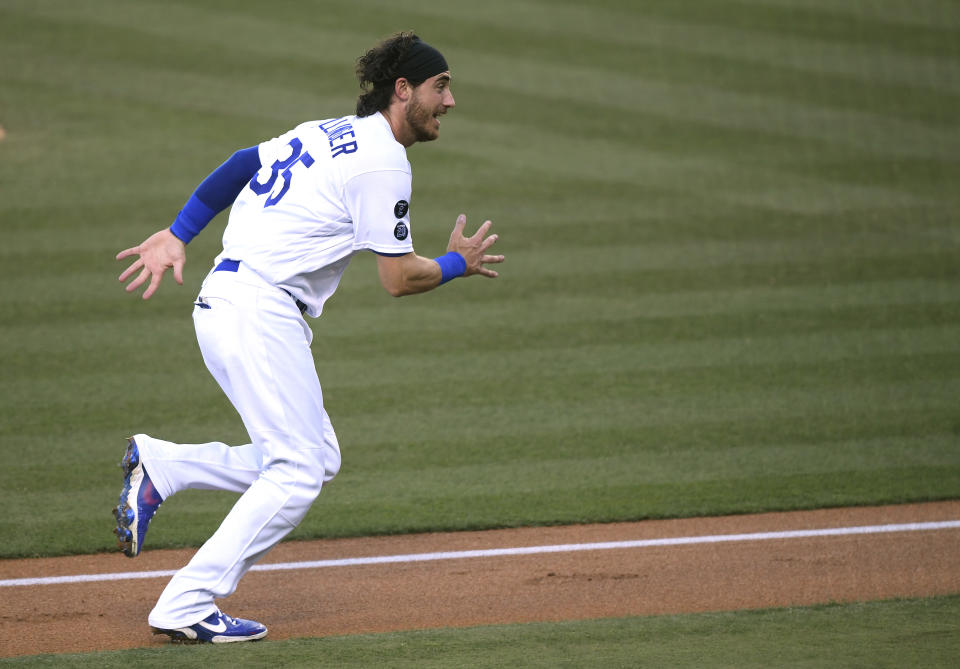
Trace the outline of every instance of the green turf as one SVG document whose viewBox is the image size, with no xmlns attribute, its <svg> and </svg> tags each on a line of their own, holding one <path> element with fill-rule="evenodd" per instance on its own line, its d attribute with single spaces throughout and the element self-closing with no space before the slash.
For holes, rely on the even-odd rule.
<svg viewBox="0 0 960 669">
<path fill-rule="evenodd" d="M 190 324 L 191 301 L 218 246 L 225 215 L 190 245 L 185 287 L 168 284 L 147 304 L 121 291 L 114 254 L 169 222 L 198 182 L 234 150 L 281 133 L 300 121 L 349 113 L 355 97 L 352 61 L 378 37 L 411 27 L 444 51 L 452 65 L 457 108 L 445 120 L 442 140 L 409 150 L 415 176 L 412 229 L 419 253 L 439 255 L 456 214 L 494 219 L 507 260 L 498 282 L 458 281 L 430 295 L 393 300 L 379 287 L 372 258 L 359 256 L 314 331 L 317 366 L 344 454 L 344 469 L 294 535 L 298 538 L 713 514 L 960 498 L 960 189 L 960 8 L 948 0 L 841 2 L 833 0 L 489 0 L 484 3 L 369 0 L 274 1 L 0 0 L 0 222 L 5 238 L 0 250 L 0 557 L 95 552 L 112 548 L 109 511 L 116 498 L 123 437 L 139 430 L 183 442 L 246 440 L 240 422 L 203 367 Z M 241 648 L 182 648 L 3 661 L 16 666 L 233 666 L 406 666 L 947 667 L 960 655 L 957 597 L 806 609 L 452 630 L 258 644 Z M 197 545 L 218 525 L 234 496 L 189 491 L 171 499 L 152 528 L 148 547 Z"/>
<path fill-rule="evenodd" d="M 960 597 L 938 598 L 741 612 L 615 619 L 560 623 L 451 629 L 243 644 L 230 647 L 190 646 L 89 654 L 36 656 L 4 661 L 0 664 L 19 667 L 157 667 L 184 666 L 229 667 L 383 667 L 392 669 L 445 667 L 527 667 L 562 668 L 607 667 L 736 668 L 801 667 L 952 668 L 960 651 L 960 630 L 955 623 L 960 612 Z"/>
<path fill-rule="evenodd" d="M 225 215 L 190 246 L 185 287 L 168 281 L 148 304 L 122 292 L 113 255 L 169 222 L 200 179 L 233 151 L 282 132 L 303 120 L 350 112 L 356 92 L 351 63 L 377 37 L 411 27 L 447 52 L 458 106 L 445 122 L 442 140 L 410 149 L 415 176 L 413 226 L 418 252 L 439 255 L 457 212 L 494 220 L 506 258 L 499 281 L 460 280 L 429 295 L 393 300 L 379 287 L 372 257 L 358 256 L 315 328 L 314 350 L 327 404 L 343 448 L 344 468 L 294 535 L 298 538 L 632 519 L 957 498 L 960 494 L 960 224 L 960 129 L 960 12 L 953 3 L 925 0 L 908 12 L 895 1 L 856 4 L 781 0 L 440 3 L 338 0 L 304 11 L 303 2 L 0 2 L 0 122 L 8 133 L 0 148 L 2 316 L 0 411 L 0 556 L 107 551 L 124 436 L 141 431 L 180 442 L 245 441 L 242 425 L 202 365 L 189 318 L 193 295 L 218 248 Z M 234 497 L 189 491 L 171 499 L 152 529 L 148 547 L 197 545 L 214 529 Z"/>
</svg>

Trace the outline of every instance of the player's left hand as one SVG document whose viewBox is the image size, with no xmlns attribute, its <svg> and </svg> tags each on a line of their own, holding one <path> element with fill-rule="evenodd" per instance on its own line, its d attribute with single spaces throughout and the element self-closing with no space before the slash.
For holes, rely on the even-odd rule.
<svg viewBox="0 0 960 669">
<path fill-rule="evenodd" d="M 487 219 L 472 237 L 464 237 L 464 231 L 466 224 L 466 214 L 460 214 L 457 219 L 451 235 L 447 250 L 459 252 L 464 258 L 466 263 L 465 276 L 478 274 L 495 279 L 499 273 L 484 266 L 489 263 L 501 263 L 505 260 L 503 255 L 490 255 L 485 252 L 499 239 L 497 234 L 486 235 L 493 223 Z"/>
<path fill-rule="evenodd" d="M 139 275 L 126 286 L 126 291 L 131 292 L 137 289 L 149 278 L 150 282 L 143 295 L 143 299 L 149 299 L 157 289 L 167 269 L 172 268 L 175 281 L 179 284 L 183 283 L 182 272 L 186 260 L 184 243 L 166 228 L 149 237 L 139 245 L 124 250 L 117 254 L 116 259 L 120 260 L 135 255 L 139 256 L 118 278 L 122 283 L 139 270 Z"/>
</svg>

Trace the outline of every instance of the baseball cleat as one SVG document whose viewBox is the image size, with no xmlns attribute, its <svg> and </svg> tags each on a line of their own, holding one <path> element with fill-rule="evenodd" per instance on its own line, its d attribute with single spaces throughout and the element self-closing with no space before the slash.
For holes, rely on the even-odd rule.
<svg viewBox="0 0 960 669">
<path fill-rule="evenodd" d="M 191 626 L 174 629 L 163 629 L 150 627 L 154 634 L 163 634 L 168 635 L 173 643 L 187 644 L 210 643 L 226 643 L 259 640 L 267 635 L 267 628 L 260 623 L 249 620 L 232 618 L 218 610 L 203 620 Z"/>
<path fill-rule="evenodd" d="M 136 557 L 140 553 L 145 535 L 150 522 L 163 500 L 140 461 L 139 451 L 135 440 L 131 437 L 120 465 L 124 473 L 124 484 L 117 507 L 113 511 L 118 526 L 113 530 L 118 538 L 118 545 L 127 557 Z"/>
</svg>

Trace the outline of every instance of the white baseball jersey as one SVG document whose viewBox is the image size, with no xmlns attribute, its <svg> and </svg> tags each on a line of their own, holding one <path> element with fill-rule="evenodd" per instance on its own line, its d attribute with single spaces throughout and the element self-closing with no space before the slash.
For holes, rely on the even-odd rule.
<svg viewBox="0 0 960 669">
<path fill-rule="evenodd" d="M 385 117 L 378 113 L 362 118 L 354 116 L 303 123 L 287 133 L 258 145 L 262 168 L 234 201 L 223 237 L 223 251 L 217 260 L 236 259 L 271 283 L 287 291 L 306 305 L 309 316 L 320 316 L 324 302 L 333 294 L 353 253 L 363 249 L 397 256 L 413 251 L 410 229 L 411 168 L 404 147 L 397 142 Z"/>
</svg>

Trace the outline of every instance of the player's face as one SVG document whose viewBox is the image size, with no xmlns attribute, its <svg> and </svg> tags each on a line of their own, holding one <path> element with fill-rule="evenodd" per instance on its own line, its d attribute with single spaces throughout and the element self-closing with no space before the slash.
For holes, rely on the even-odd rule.
<svg viewBox="0 0 960 669">
<path fill-rule="evenodd" d="M 413 93 L 406 107 L 406 119 L 417 141 L 431 141 L 438 137 L 440 122 L 439 117 L 456 105 L 450 89 L 450 72 L 445 72 L 426 80 L 413 89 Z"/>
</svg>

